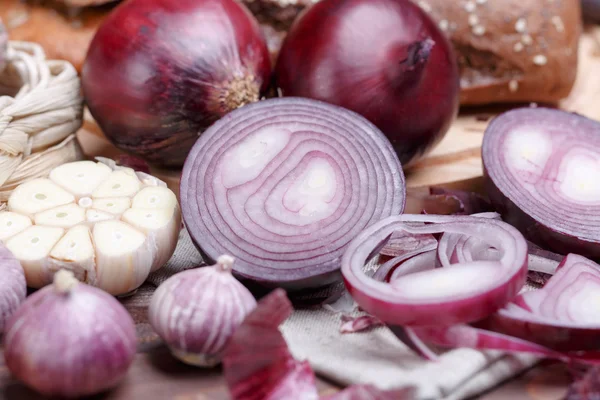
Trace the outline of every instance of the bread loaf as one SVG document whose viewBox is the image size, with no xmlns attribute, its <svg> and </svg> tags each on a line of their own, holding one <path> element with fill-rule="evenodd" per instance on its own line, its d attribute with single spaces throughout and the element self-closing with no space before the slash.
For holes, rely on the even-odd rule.
<svg viewBox="0 0 600 400">
<path fill-rule="evenodd" d="M 582 29 L 580 0 L 414 0 L 434 18 L 450 38 L 455 48 L 461 72 L 461 104 L 468 105 L 514 102 L 533 102 L 554 103 L 568 95 L 574 85 L 578 61 L 578 42 Z M 243 0 L 262 22 L 270 24 L 280 31 L 287 30 L 301 9 L 318 0 Z"/>
<path fill-rule="evenodd" d="M 578 62 L 578 43 L 582 28 L 580 0 L 471 0 L 465 1 L 423 0 L 418 3 L 434 18 L 451 39 L 456 50 L 461 73 L 461 103 L 466 105 L 505 102 L 555 102 L 569 95 L 575 81 Z"/>
</svg>

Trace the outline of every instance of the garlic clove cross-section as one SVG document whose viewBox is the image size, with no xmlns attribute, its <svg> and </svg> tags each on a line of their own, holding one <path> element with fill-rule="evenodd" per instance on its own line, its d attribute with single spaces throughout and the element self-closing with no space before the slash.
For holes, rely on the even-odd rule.
<svg viewBox="0 0 600 400">
<path fill-rule="evenodd" d="M 7 210 L 0 212 L 0 239 L 22 264 L 29 287 L 39 288 L 52 282 L 54 273 L 62 269 L 70 270 L 78 280 L 100 288 L 114 295 L 126 294 L 138 288 L 147 278 L 150 273 L 162 267 L 172 255 L 175 249 L 181 225 L 180 209 L 175 194 L 161 181 L 156 178 L 129 168 L 116 166 L 115 161 L 103 159 L 99 162 L 81 161 L 64 164 L 50 171 L 47 178 L 33 179 L 17 187 L 9 198 Z"/>
</svg>

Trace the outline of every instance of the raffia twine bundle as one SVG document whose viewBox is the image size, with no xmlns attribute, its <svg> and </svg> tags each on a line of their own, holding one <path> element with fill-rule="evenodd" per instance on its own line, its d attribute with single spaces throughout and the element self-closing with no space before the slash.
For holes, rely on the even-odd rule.
<svg viewBox="0 0 600 400">
<path fill-rule="evenodd" d="M 75 69 L 69 62 L 60 60 L 47 60 L 42 47 L 36 43 L 13 41 L 4 42 L 0 31 L 0 209 L 15 187 L 30 179 L 46 176 L 50 169 L 63 163 L 85 158 L 74 133 L 82 126 L 83 110 L 83 100 L 80 88 L 80 81 Z"/>
</svg>

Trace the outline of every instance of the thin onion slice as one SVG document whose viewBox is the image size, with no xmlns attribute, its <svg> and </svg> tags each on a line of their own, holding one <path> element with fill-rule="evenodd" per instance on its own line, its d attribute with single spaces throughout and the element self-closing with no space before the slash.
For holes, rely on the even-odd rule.
<svg viewBox="0 0 600 400">
<path fill-rule="evenodd" d="M 525 282 L 527 271 L 527 244 L 523 236 L 513 227 L 499 220 L 469 216 L 402 215 L 389 217 L 368 228 L 351 242 L 342 259 L 342 273 L 349 292 L 362 309 L 389 324 L 407 326 L 450 325 L 476 321 L 489 315 L 505 305 L 515 297 Z M 403 231 L 413 234 L 434 234 L 441 233 L 458 234 L 476 238 L 499 251 L 498 260 L 476 260 L 455 264 L 451 267 L 435 268 L 433 261 L 430 270 L 403 275 L 390 282 L 380 282 L 367 276 L 362 270 L 375 249 L 381 247 L 394 231 Z M 414 223 L 425 223 L 428 225 L 418 225 Z"/>
<path fill-rule="evenodd" d="M 230 113 L 205 131 L 192 149 L 183 169 L 181 184 L 181 202 L 185 222 L 196 245 L 211 259 L 227 252 L 237 259 L 234 270 L 237 276 L 261 283 L 268 287 L 277 286 L 292 290 L 323 286 L 339 280 L 340 259 L 349 242 L 362 230 L 383 218 L 402 213 L 405 201 L 404 177 L 401 166 L 389 142 L 377 128 L 359 115 L 339 107 L 314 100 L 294 98 L 279 98 L 266 100 L 242 107 Z"/>
<path fill-rule="evenodd" d="M 511 303 L 479 324 L 481 327 L 528 340 L 558 351 L 579 351 L 600 350 L 600 314 L 597 309 L 600 302 L 600 266 L 590 260 L 578 255 L 570 254 L 561 262 L 555 274 L 551 277 L 543 288 L 522 294 Z"/>
<path fill-rule="evenodd" d="M 575 253 L 595 259 L 600 257 L 600 182 L 596 177 L 600 164 L 600 122 L 579 115 L 556 109 L 537 107 L 511 110 L 496 117 L 487 127 L 482 144 L 482 156 L 488 194 L 493 205 L 502 215 L 504 220 L 517 227 L 526 237 L 547 249 L 562 254 Z"/>
</svg>

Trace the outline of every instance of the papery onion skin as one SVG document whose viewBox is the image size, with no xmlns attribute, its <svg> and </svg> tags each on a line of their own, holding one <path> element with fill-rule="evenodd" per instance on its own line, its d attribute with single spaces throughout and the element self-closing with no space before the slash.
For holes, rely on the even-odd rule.
<svg viewBox="0 0 600 400">
<path fill-rule="evenodd" d="M 30 295 L 9 321 L 4 338 L 4 354 L 6 365 L 12 374 L 28 386 L 44 395 L 72 398 L 96 394 L 116 386 L 123 379 L 135 356 L 137 342 L 134 322 L 125 308 L 112 296 L 97 288 L 78 282 L 69 271 L 61 270 L 55 274 L 54 284 L 45 287 Z"/>
<path fill-rule="evenodd" d="M 565 151 L 578 139 L 580 146 L 584 152 L 586 147 L 600 156 L 600 123 L 577 114 L 555 109 L 537 108 L 516 109 L 506 112 L 495 118 L 488 126 L 484 135 L 482 154 L 486 190 L 493 205 L 505 221 L 516 227 L 530 240 L 545 249 L 561 254 L 576 253 L 594 259 L 600 258 L 600 222 L 598 218 L 600 205 L 576 204 L 560 195 L 555 187 L 561 183 L 553 177 L 546 178 L 548 183 L 540 182 L 547 185 L 552 184 L 556 186 L 544 188 L 560 199 L 549 202 L 547 193 L 537 195 L 544 198 L 544 204 L 527 194 L 521 177 L 516 177 L 507 170 L 506 153 L 504 147 L 511 129 L 539 132 L 556 140 L 556 148 Z M 549 159 L 544 166 L 546 172 L 554 168 L 561 169 L 556 163 L 562 161 Z M 542 144 L 537 139 L 533 146 L 540 148 Z M 536 172 L 532 179 L 540 174 Z M 555 148 L 550 156 L 554 156 Z"/>
<path fill-rule="evenodd" d="M 257 21 L 246 8 L 234 0 L 133 0 L 121 3 L 106 19 L 98 30 L 90 45 L 82 71 L 82 85 L 87 104 L 93 116 L 109 140 L 120 149 L 143 158 L 150 163 L 166 167 L 181 167 L 189 150 L 201 132 L 226 113 L 249 102 L 257 101 L 269 85 L 271 67 L 268 50 Z"/>
<path fill-rule="evenodd" d="M 7 321 L 25 299 L 27 294 L 27 290 L 25 276 L 23 269 L 20 264 L 8 249 L 6 249 L 0 242 L 0 335 L 3 332 Z"/>
<path fill-rule="evenodd" d="M 292 291 L 323 286 L 339 281 L 340 260 L 346 246 L 359 231 L 385 217 L 402 213 L 405 200 L 405 186 L 402 168 L 389 142 L 377 128 L 358 114 L 327 103 L 302 98 L 276 98 L 248 105 L 230 113 L 208 129 L 195 144 L 184 166 L 180 187 L 181 206 L 185 223 L 195 244 L 212 261 L 221 254 L 230 254 L 237 260 L 233 268 L 236 275 L 267 287 L 280 286 Z M 327 191 L 329 197 L 322 199 L 311 189 L 313 173 L 316 187 Z M 322 209 L 301 214 L 305 207 L 312 206 L 313 200 Z"/>
<path fill-rule="evenodd" d="M 297 96 L 317 99 L 341 106 L 359 113 L 379 127 L 392 143 L 403 165 L 407 165 L 424 154 L 442 139 L 457 114 L 459 103 L 459 72 L 452 46 L 433 20 L 420 8 L 408 0 L 325 0 L 311 6 L 295 21 L 282 45 L 276 65 L 276 81 L 284 96 Z"/>
<path fill-rule="evenodd" d="M 250 292 L 231 275 L 232 257 L 222 255 L 215 266 L 205 267 L 188 270 L 175 274 L 160 285 L 154 293 L 149 308 L 149 321 L 152 327 L 166 343 L 175 357 L 190 365 L 212 367 L 221 362 L 221 354 L 230 338 L 249 312 L 256 306 L 256 301 Z"/>
<path fill-rule="evenodd" d="M 432 216 L 402 215 L 388 217 L 365 230 L 353 240 L 346 250 L 342 262 L 342 273 L 349 292 L 362 309 L 389 324 L 407 326 L 452 325 L 452 324 L 477 321 L 493 313 L 514 298 L 525 283 L 527 271 L 527 244 L 524 238 L 516 229 L 501 221 L 473 216 Z M 373 249 L 380 248 L 394 231 L 400 229 L 409 230 L 416 234 L 442 232 L 466 234 L 470 231 L 475 232 L 475 226 L 481 232 L 487 231 L 488 239 L 506 245 L 505 253 L 511 250 L 512 260 L 505 255 L 506 270 L 498 277 L 498 281 L 478 291 L 473 287 L 471 292 L 447 298 L 441 295 L 430 299 L 411 299 L 388 284 L 376 281 L 366 276 L 362 277 L 358 271 L 373 253 Z M 408 225 L 412 222 L 427 222 L 434 223 L 423 227 Z M 432 259 L 432 270 L 436 267 Z M 420 289 L 414 288 L 415 294 Z M 445 268 L 458 268 L 453 266 Z"/>
</svg>

